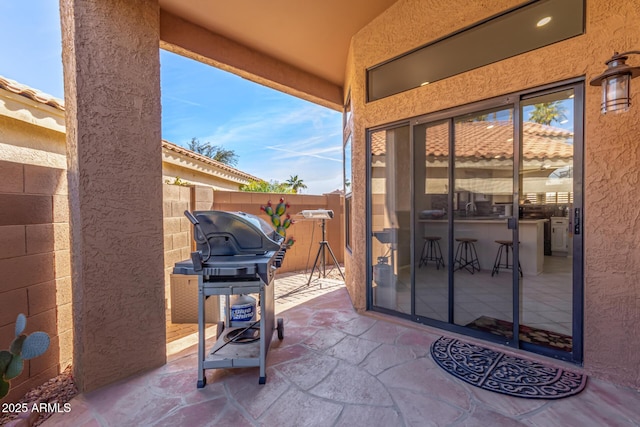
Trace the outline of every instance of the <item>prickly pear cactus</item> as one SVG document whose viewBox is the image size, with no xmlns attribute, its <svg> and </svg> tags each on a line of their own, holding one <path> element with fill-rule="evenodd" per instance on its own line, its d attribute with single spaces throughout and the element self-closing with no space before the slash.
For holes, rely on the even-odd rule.
<svg viewBox="0 0 640 427">
<path fill-rule="evenodd" d="M 289 214 L 286 214 L 286 209 L 291 206 L 287 203 L 286 203 L 284 198 L 280 198 L 279 203 L 274 207 L 270 199 L 266 205 L 259 208 L 268 215 L 277 233 L 284 237 L 286 242 L 287 248 L 291 247 L 295 243 L 295 239 L 291 236 L 287 241 L 286 234 L 286 230 L 294 223 Z"/>
<path fill-rule="evenodd" d="M 4 398 L 9 392 L 11 380 L 17 377 L 22 372 L 24 365 L 24 360 L 32 359 L 41 355 L 47 350 L 50 344 L 50 337 L 44 332 L 35 332 L 29 335 L 23 333 L 26 327 L 26 316 L 19 314 L 16 320 L 15 331 L 15 338 L 11 344 L 9 350 L 4 350 L 0 351 L 0 399 Z"/>
</svg>

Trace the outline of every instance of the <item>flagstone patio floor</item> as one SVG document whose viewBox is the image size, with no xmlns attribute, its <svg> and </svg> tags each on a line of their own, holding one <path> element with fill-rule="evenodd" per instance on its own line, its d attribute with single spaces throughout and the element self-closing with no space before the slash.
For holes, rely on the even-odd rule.
<svg viewBox="0 0 640 427">
<path fill-rule="evenodd" d="M 377 314 L 355 312 L 342 282 L 329 279 L 316 280 L 306 287 L 308 276 L 284 274 L 279 278 L 276 287 L 278 317 L 284 318 L 284 340 L 273 339 L 267 360 L 267 384 L 258 385 L 258 368 L 206 370 L 207 387 L 196 389 L 197 369 L 196 345 L 172 351 L 165 366 L 76 397 L 71 402 L 71 412 L 54 414 L 43 425 L 47 427 L 58 426 L 274 426 L 480 426 L 484 427 L 503 426 L 640 426 L 640 392 L 591 377 L 584 391 L 578 395 L 558 400 L 540 400 L 516 398 L 481 390 L 448 375 L 434 363 L 429 353 L 430 344 L 442 335 L 450 333 Z M 579 371 L 577 367 L 518 351 L 520 356 Z M 477 342 L 483 345 L 509 352 L 508 348 Z"/>
</svg>

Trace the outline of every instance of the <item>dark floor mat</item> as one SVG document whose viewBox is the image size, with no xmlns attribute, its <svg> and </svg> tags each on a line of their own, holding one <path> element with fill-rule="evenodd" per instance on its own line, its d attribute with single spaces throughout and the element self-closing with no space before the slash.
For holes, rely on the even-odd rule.
<svg viewBox="0 0 640 427">
<path fill-rule="evenodd" d="M 480 346 L 468 343 L 453 338 L 441 337 L 431 345 L 431 354 L 436 363 L 446 371 L 462 380 L 480 388 L 516 397 L 543 399 L 557 399 L 577 394 L 582 391 L 586 384 L 587 376 L 557 368 L 538 362 L 512 356 Z"/>
</svg>

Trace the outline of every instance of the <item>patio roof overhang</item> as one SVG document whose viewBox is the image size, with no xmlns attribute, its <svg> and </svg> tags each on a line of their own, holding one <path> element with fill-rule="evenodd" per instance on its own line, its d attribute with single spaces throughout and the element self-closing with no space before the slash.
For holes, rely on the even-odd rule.
<svg viewBox="0 0 640 427">
<path fill-rule="evenodd" d="M 352 0 L 348 2 L 337 0 L 326 0 L 302 4 L 294 0 L 281 0 L 266 2 L 212 2 L 204 0 L 160 0 L 161 14 L 160 38 L 162 48 L 231 72 L 247 79 L 338 111 L 342 112 L 346 62 L 352 36 L 398 0 Z"/>
</svg>

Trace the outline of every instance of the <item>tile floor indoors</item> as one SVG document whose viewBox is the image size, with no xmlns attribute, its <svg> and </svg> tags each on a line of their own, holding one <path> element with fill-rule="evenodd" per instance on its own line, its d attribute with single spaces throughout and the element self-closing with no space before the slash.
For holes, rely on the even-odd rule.
<svg viewBox="0 0 640 427">
<path fill-rule="evenodd" d="M 571 265 L 570 258 L 545 256 L 543 273 L 537 276 L 525 274 L 522 279 L 521 318 L 525 325 L 571 336 L 572 319 L 571 278 Z M 464 269 L 455 271 L 454 276 L 455 324 L 466 325 L 481 316 L 487 316 L 512 321 L 512 270 L 502 270 L 492 277 L 492 266 L 482 266 L 481 271 L 471 274 Z M 436 269 L 434 261 L 416 269 L 416 314 L 443 321 L 447 321 L 448 293 L 447 270 L 442 268 Z M 411 313 L 410 273 L 407 268 L 400 272 L 400 278 L 395 295 L 381 293 L 378 305 L 405 313 Z"/>
<path fill-rule="evenodd" d="M 445 332 L 373 313 L 359 314 L 353 310 L 348 293 L 342 284 L 330 281 L 306 287 L 305 276 L 285 276 L 286 284 L 292 288 L 303 286 L 301 290 L 280 299 L 277 309 L 285 324 L 283 341 L 274 339 L 267 359 L 267 384 L 258 385 L 258 368 L 207 370 L 207 387 L 196 389 L 197 367 L 196 347 L 192 346 L 169 356 L 167 365 L 72 399 L 70 414 L 56 414 L 44 423 L 45 427 L 70 426 L 377 426 L 640 426 L 640 393 L 599 379 L 590 378 L 585 390 L 578 395 L 558 400 L 533 400 L 510 397 L 475 388 L 447 374 L 433 362 L 429 352 L 430 344 Z M 518 352 L 523 356 L 579 371 L 577 367 L 526 353 Z M 503 347 L 481 343 L 486 346 L 511 352 Z"/>
</svg>

